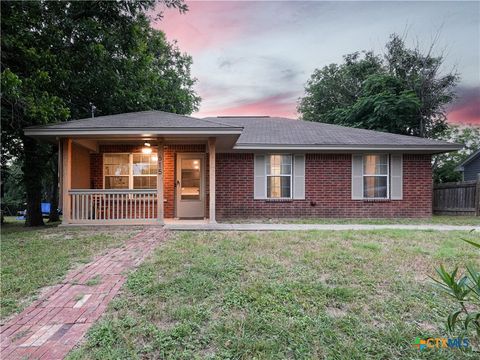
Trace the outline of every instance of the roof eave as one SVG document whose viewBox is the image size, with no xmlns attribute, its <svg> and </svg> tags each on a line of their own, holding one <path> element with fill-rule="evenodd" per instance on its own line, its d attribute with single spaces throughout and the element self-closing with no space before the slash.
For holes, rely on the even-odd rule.
<svg viewBox="0 0 480 360">
<path fill-rule="evenodd" d="M 215 135 L 241 135 L 243 128 L 226 128 L 220 127 L 218 128 L 149 128 L 127 129 L 123 128 L 91 129 L 80 128 L 76 129 L 27 128 L 24 131 L 24 135 L 32 137 L 63 137 L 107 135 L 117 136 L 122 135 L 202 135 L 206 135 L 210 134 Z"/>
<path fill-rule="evenodd" d="M 336 151 L 334 150 L 343 151 L 399 151 L 403 150 L 408 151 L 418 151 L 441 152 L 447 152 L 459 150 L 463 146 L 456 144 L 428 145 L 347 145 L 305 145 L 267 144 L 238 144 L 233 148 L 236 150 L 283 150 L 316 151 Z"/>
</svg>

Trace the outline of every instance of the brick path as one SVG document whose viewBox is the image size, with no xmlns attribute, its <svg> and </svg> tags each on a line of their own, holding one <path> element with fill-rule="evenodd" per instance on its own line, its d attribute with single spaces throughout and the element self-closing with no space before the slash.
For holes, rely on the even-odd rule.
<svg viewBox="0 0 480 360">
<path fill-rule="evenodd" d="M 22 312 L 1 326 L 0 330 L 1 348 L 1 359 L 62 359 L 79 341 L 96 320 L 101 316 L 106 309 L 108 304 L 115 296 L 126 280 L 125 272 L 139 265 L 144 259 L 156 246 L 166 238 L 166 232 L 160 228 L 148 228 L 126 242 L 124 247 L 113 249 L 106 254 L 83 266 L 70 272 L 63 282 L 50 288 L 37 300 Z"/>
</svg>

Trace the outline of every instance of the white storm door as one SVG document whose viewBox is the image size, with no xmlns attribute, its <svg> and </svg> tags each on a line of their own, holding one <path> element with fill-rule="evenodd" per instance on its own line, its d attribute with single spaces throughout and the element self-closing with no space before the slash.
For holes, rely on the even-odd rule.
<svg viewBox="0 0 480 360">
<path fill-rule="evenodd" d="M 205 214 L 205 164 L 205 155 L 202 153 L 179 153 L 177 156 L 176 193 L 176 218 L 204 218 Z"/>
</svg>

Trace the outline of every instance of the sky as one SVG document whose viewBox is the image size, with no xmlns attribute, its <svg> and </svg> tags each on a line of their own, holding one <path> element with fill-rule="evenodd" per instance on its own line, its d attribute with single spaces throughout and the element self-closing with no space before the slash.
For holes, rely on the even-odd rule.
<svg viewBox="0 0 480 360">
<path fill-rule="evenodd" d="M 454 1 L 397 2 L 389 1 L 335 1 L 187 1 L 190 10 L 184 15 L 170 9 L 164 10 L 164 19 L 151 23 L 155 28 L 163 30 L 169 41 L 176 41 L 181 50 L 193 57 L 192 76 L 198 79 L 195 89 L 202 99 L 199 111 L 193 115 L 198 117 L 228 115 L 261 115 L 297 117 L 296 108 L 298 100 L 304 93 L 305 84 L 314 70 L 333 63 L 341 63 L 343 55 L 357 51 L 372 50 L 381 54 L 391 33 L 404 34 L 408 45 L 420 44 L 422 48 L 427 48 L 435 37 L 440 37 L 433 52 L 445 54 L 444 71 L 455 69 L 462 75 L 457 90 L 458 99 L 448 107 L 448 119 L 450 123 L 480 125 L 480 2 Z"/>
</svg>

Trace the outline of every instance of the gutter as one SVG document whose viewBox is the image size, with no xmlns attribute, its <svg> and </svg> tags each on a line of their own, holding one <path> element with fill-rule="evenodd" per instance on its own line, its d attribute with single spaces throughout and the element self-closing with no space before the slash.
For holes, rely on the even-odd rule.
<svg viewBox="0 0 480 360">
<path fill-rule="evenodd" d="M 286 145 L 274 144 L 270 145 L 252 144 L 238 144 L 234 146 L 234 150 L 297 150 L 301 151 L 316 150 L 333 150 L 352 151 L 375 150 L 383 151 L 392 150 L 426 151 L 454 151 L 462 149 L 463 145 L 451 143 L 453 144 L 429 145 L 374 145 L 376 144 L 368 145 Z"/>
<path fill-rule="evenodd" d="M 180 130 L 173 128 L 141 128 L 133 129 L 117 128 L 97 129 L 75 128 L 62 129 L 34 128 L 26 128 L 23 133 L 27 136 L 78 136 L 101 135 L 183 135 L 200 135 L 213 134 L 226 135 L 230 134 L 235 135 L 241 135 L 243 128 L 220 128 L 182 128 Z"/>
</svg>

